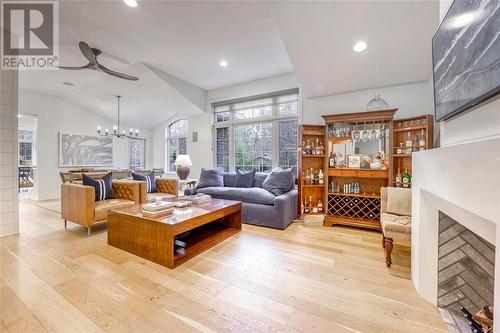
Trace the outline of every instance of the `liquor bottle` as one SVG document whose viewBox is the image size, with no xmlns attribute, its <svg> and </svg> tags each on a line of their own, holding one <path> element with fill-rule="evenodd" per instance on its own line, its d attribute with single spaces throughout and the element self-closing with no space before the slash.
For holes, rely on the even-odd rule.
<svg viewBox="0 0 500 333">
<path fill-rule="evenodd" d="M 308 138 L 306 145 L 305 154 L 308 155 L 311 153 L 311 145 L 309 140 Z"/>
<path fill-rule="evenodd" d="M 313 175 L 314 179 L 314 184 L 317 185 L 319 184 L 319 174 L 317 170 L 316 170 Z"/>
<path fill-rule="evenodd" d="M 400 172 L 400 171 L 399 167 L 397 170 L 396 179 L 395 177 L 396 187 L 401 187 L 402 185 L 402 176 Z"/>
<path fill-rule="evenodd" d="M 317 209 L 319 213 L 323 212 L 323 205 L 321 199 L 319 199 L 317 205 Z"/>
<path fill-rule="evenodd" d="M 304 201 L 304 212 L 305 214 L 309 213 L 309 208 L 307 200 L 307 197 Z"/>
<path fill-rule="evenodd" d="M 402 180 L 403 184 L 403 187 L 407 188 L 411 187 L 411 177 L 408 173 L 408 171 L 409 170 L 405 169 Z"/>
<path fill-rule="evenodd" d="M 407 132 L 407 138 L 405 142 L 405 146 L 407 147 L 411 147 L 413 144 L 411 138 L 411 133 L 409 132 Z"/>
<path fill-rule="evenodd" d="M 304 203 L 301 199 L 301 214 L 304 214 L 305 212 L 305 208 Z"/>
<path fill-rule="evenodd" d="M 329 162 L 329 166 L 330 168 L 334 168 L 335 167 L 335 163 L 334 154 L 333 152 L 330 153 Z"/>
<path fill-rule="evenodd" d="M 316 141 L 314 153 L 317 155 L 321 154 L 320 153 L 319 148 L 319 140 L 320 139 L 316 138 Z"/>
<path fill-rule="evenodd" d="M 420 151 L 421 150 L 425 150 L 426 143 L 425 139 L 424 130 L 423 128 L 421 131 L 421 136 L 419 142 Z"/>
<path fill-rule="evenodd" d="M 319 184 L 324 184 L 324 174 L 321 168 L 318 174 L 319 182 Z"/>
<path fill-rule="evenodd" d="M 413 152 L 418 151 L 419 151 L 419 139 L 417 134 L 413 143 Z"/>
</svg>

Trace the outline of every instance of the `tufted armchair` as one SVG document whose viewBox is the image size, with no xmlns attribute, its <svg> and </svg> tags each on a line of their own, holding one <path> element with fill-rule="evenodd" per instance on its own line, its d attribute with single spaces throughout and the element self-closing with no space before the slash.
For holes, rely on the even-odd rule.
<svg viewBox="0 0 500 333">
<path fill-rule="evenodd" d="M 157 192 L 153 193 L 146 193 L 146 183 L 141 181 L 141 196 L 143 197 L 143 201 L 140 203 L 149 202 L 153 200 L 159 196 L 163 197 L 166 196 L 177 197 L 178 193 L 178 180 L 176 179 L 156 178 L 156 184 Z"/>
<path fill-rule="evenodd" d="M 67 183 L 61 184 L 61 214 L 66 226 L 68 221 L 76 223 L 86 227 L 90 236 L 91 227 L 100 224 L 107 223 L 107 215 L 109 210 L 133 205 L 142 203 L 143 198 L 141 195 L 141 182 L 126 180 L 117 180 L 112 183 L 114 199 L 110 199 L 99 201 L 95 201 L 95 191 L 94 187 L 71 183 Z"/>
</svg>

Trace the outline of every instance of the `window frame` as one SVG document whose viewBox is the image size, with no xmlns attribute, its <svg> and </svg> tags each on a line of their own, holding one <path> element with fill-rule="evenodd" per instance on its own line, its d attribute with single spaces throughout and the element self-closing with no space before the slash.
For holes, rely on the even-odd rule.
<svg viewBox="0 0 500 333">
<path fill-rule="evenodd" d="M 170 162 L 169 164 L 170 158 L 170 140 L 172 139 L 176 139 L 178 143 L 179 139 L 185 139 L 186 141 L 186 155 L 188 152 L 188 147 L 189 125 L 189 120 L 186 118 L 180 118 L 173 121 L 166 126 L 165 147 L 166 157 L 165 164 L 165 168 L 166 172 L 176 172 L 176 169 L 175 164 L 173 170 L 170 169 Z M 171 128 L 172 126 L 181 121 L 185 121 L 186 123 L 186 128 L 185 135 L 176 135 L 172 136 L 171 133 Z"/>
<path fill-rule="evenodd" d="M 138 169 L 132 170 L 130 150 L 131 149 L 130 145 L 133 140 L 142 141 L 143 145 L 142 158 L 142 164 L 139 170 L 144 170 L 146 167 L 146 154 L 147 146 L 146 139 L 142 138 L 128 138 L 128 164 L 129 170 L 134 171 Z"/>
<path fill-rule="evenodd" d="M 212 103 L 212 124 L 213 167 L 217 168 L 217 150 L 216 129 L 227 127 L 229 132 L 229 172 L 235 172 L 235 130 L 236 126 L 245 125 L 250 125 L 264 123 L 272 123 L 272 160 L 271 168 L 279 167 L 279 123 L 296 120 L 299 127 L 301 116 L 301 96 L 299 88 L 293 88 L 276 92 L 220 102 Z M 272 116 L 251 118 L 247 119 L 235 119 L 233 106 L 237 103 L 264 98 L 273 98 L 273 105 L 280 96 L 297 93 L 297 113 L 293 114 L 279 114 L 278 109 L 273 107 Z M 216 107 L 229 104 L 229 110 L 220 112 L 229 112 L 229 120 L 225 121 L 216 122 Z M 297 162 L 299 157 L 297 155 Z"/>
</svg>

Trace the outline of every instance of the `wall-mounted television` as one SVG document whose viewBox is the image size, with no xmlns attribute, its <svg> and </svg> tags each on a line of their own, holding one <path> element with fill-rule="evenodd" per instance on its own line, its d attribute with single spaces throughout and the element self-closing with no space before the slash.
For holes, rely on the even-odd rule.
<svg viewBox="0 0 500 333">
<path fill-rule="evenodd" d="M 500 93 L 500 0 L 454 0 L 432 40 L 432 50 L 435 112 L 437 121 L 449 119 L 499 93 Z"/>
</svg>

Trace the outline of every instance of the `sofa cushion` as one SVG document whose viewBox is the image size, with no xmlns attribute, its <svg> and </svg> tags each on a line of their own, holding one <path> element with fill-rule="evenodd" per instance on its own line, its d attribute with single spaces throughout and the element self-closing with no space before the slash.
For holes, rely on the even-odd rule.
<svg viewBox="0 0 500 333">
<path fill-rule="evenodd" d="M 149 174 L 145 175 L 138 174 L 134 172 L 132 172 L 132 176 L 134 180 L 139 181 L 145 181 L 146 183 L 146 193 L 153 193 L 157 192 L 155 177 L 154 171 L 151 171 Z"/>
<path fill-rule="evenodd" d="M 94 221 L 101 221 L 107 219 L 107 215 L 109 210 L 114 209 L 121 208 L 134 205 L 136 203 L 133 201 L 121 199 L 106 199 L 108 200 L 103 200 L 95 202 L 94 209 Z"/>
<path fill-rule="evenodd" d="M 233 173 L 224 172 L 223 175 L 223 181 L 224 187 L 235 187 L 235 185 L 237 174 L 233 172 Z"/>
<path fill-rule="evenodd" d="M 99 201 L 113 198 L 112 181 L 112 174 L 108 173 L 100 179 L 94 179 L 84 173 L 82 181 L 83 185 L 90 186 L 94 187 L 95 191 L 95 201 Z"/>
<path fill-rule="evenodd" d="M 292 174 L 290 169 L 286 170 L 279 168 L 274 168 L 271 172 L 263 182 L 263 189 L 267 190 L 277 196 L 281 195 L 288 192 L 293 188 L 294 182 L 294 178 Z"/>
<path fill-rule="evenodd" d="M 411 189 L 405 188 L 387 187 L 387 213 L 394 214 L 398 215 L 411 216 L 411 202 L 412 198 L 411 197 L 412 193 Z"/>
<path fill-rule="evenodd" d="M 208 169 L 202 168 L 201 171 L 200 177 L 197 188 L 200 189 L 200 188 L 213 187 L 224 187 L 223 172 L 220 168 L 214 169 Z"/>
<path fill-rule="evenodd" d="M 269 174 L 270 173 L 258 172 L 255 175 L 254 187 L 262 188 L 263 187 L 263 183 L 265 179 L 266 179 Z"/>
<path fill-rule="evenodd" d="M 208 187 L 206 188 L 198 189 L 196 193 L 202 193 L 210 195 L 215 198 L 219 198 L 223 199 L 234 200 L 259 204 L 273 205 L 275 196 L 271 193 L 263 189 L 254 187 L 248 188 L 226 187 Z"/>
<path fill-rule="evenodd" d="M 247 188 L 253 187 L 254 184 L 255 170 L 250 171 L 245 173 L 241 170 L 238 169 L 235 181 L 235 183 L 234 187 Z"/>
<path fill-rule="evenodd" d="M 403 216 L 392 214 L 386 213 L 382 213 L 380 219 L 384 237 L 393 238 L 394 240 L 405 241 L 411 240 L 411 216 Z"/>
</svg>

